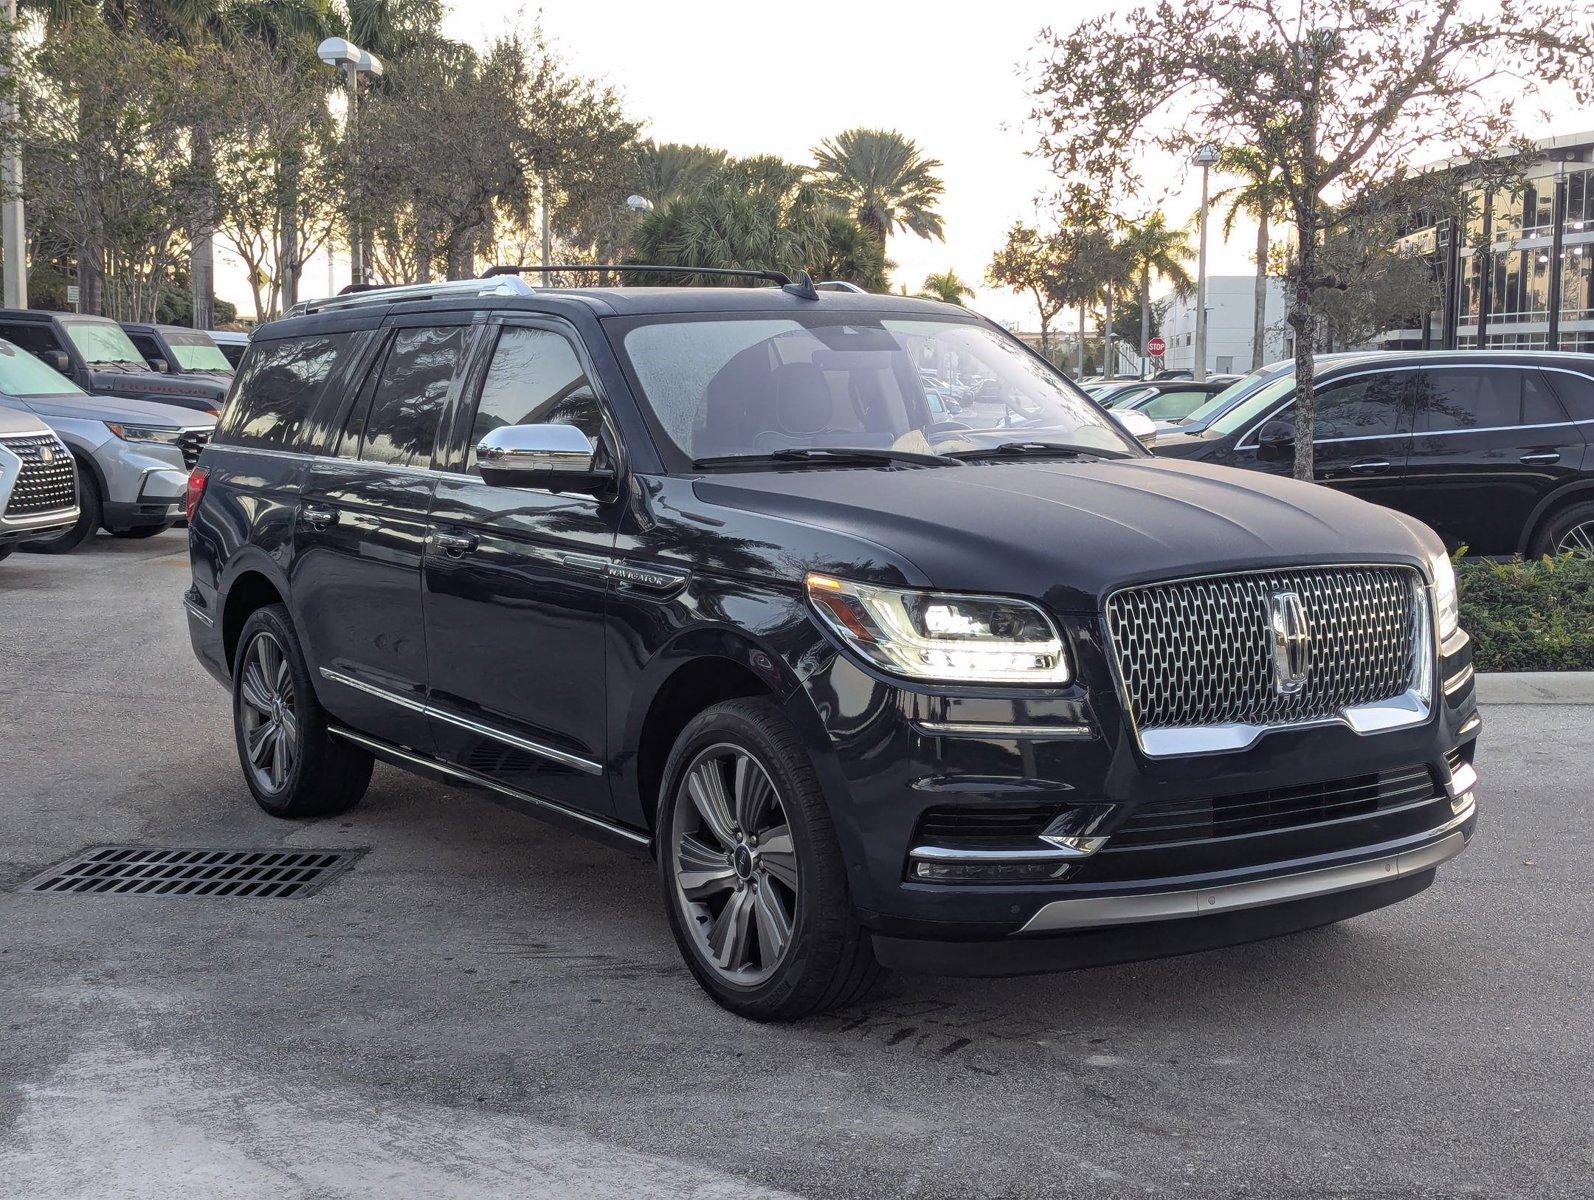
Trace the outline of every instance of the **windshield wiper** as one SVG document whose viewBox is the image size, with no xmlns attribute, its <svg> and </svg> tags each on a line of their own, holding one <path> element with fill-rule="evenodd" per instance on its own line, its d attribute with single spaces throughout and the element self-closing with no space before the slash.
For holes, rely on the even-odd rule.
<svg viewBox="0 0 1594 1200">
<path fill-rule="evenodd" d="M 963 461 L 970 461 L 996 458 L 1051 457 L 1075 457 L 1108 458 L 1128 457 L 1125 453 L 1096 447 L 1045 441 L 1013 441 L 986 448 L 952 452 L 947 456 Z"/>
<path fill-rule="evenodd" d="M 806 464 L 837 465 L 877 465 L 883 463 L 898 463 L 927 466 L 951 464 L 955 460 L 949 456 L 926 452 L 864 447 L 795 447 L 757 454 L 713 456 L 694 460 L 693 467 L 697 469 L 775 464 L 781 465 Z"/>
</svg>

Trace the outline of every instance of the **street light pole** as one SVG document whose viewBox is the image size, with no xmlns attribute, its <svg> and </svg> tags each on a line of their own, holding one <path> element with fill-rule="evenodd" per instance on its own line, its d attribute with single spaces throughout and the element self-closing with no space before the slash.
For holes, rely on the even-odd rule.
<svg viewBox="0 0 1594 1200">
<path fill-rule="evenodd" d="M 1219 147 L 1209 143 L 1201 146 L 1196 150 L 1195 161 L 1201 166 L 1202 174 L 1198 243 L 1198 266 L 1193 374 L 1195 382 L 1205 382 L 1207 372 L 1207 277 L 1206 273 L 1209 199 L 1209 171 L 1219 158 Z"/>
<path fill-rule="evenodd" d="M 27 307 L 27 248 L 24 204 L 21 194 L 23 182 L 21 155 L 14 143 L 8 140 L 0 154 L 0 190 L 0 241 L 4 251 L 3 285 L 0 290 L 5 308 L 22 309 Z M 17 16 L 17 0 L 6 0 L 6 18 L 9 24 L 8 35 L 14 39 Z M 10 125 L 16 118 L 16 109 L 8 100 L 0 110 L 0 119 Z"/>
<path fill-rule="evenodd" d="M 325 64 L 341 70 L 348 92 L 346 127 L 346 141 L 350 175 L 348 190 L 349 209 L 348 218 L 351 268 L 351 284 L 366 284 L 365 243 L 363 226 L 360 215 L 360 179 L 357 158 L 357 127 L 360 77 L 367 75 L 378 78 L 385 72 L 380 59 L 343 38 L 326 38 L 318 47 L 318 56 Z"/>
</svg>

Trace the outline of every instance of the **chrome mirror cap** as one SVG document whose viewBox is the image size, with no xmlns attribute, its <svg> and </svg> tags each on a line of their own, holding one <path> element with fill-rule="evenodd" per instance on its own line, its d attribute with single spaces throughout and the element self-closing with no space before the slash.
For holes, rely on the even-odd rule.
<svg viewBox="0 0 1594 1200">
<path fill-rule="evenodd" d="M 550 490 L 592 492 L 613 479 L 612 472 L 596 469 L 596 446 L 580 429 L 566 424 L 505 425 L 489 432 L 476 446 L 477 463 L 484 481 L 499 486 L 541 488 Z"/>
</svg>

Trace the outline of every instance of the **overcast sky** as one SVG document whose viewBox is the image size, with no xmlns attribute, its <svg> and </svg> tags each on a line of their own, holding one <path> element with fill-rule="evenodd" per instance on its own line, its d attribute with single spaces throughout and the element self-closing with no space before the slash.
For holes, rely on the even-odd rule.
<svg viewBox="0 0 1594 1200">
<path fill-rule="evenodd" d="M 927 273 L 951 268 L 980 290 L 974 305 L 996 319 L 1035 328 L 1032 306 L 1021 297 L 984 287 L 983 269 L 1014 219 L 1036 220 L 1036 198 L 1048 189 L 1046 165 L 1027 156 L 1035 137 L 1024 121 L 1031 105 L 1018 69 L 1033 59 L 1040 29 L 1131 4 L 1097 0 L 986 0 L 985 4 L 889 0 L 814 0 L 778 6 L 741 0 L 686 0 L 668 4 L 618 0 L 455 0 L 445 33 L 481 45 L 510 25 L 540 22 L 557 49 L 576 69 L 612 84 L 654 140 L 712 144 L 738 155 L 769 152 L 803 163 L 820 140 L 853 126 L 898 128 L 943 162 L 945 242 L 899 234 L 889 242 L 895 282 L 917 291 Z M 1199 176 L 1174 167 L 1150 173 L 1152 188 L 1175 223 L 1189 220 L 1198 206 Z M 1214 218 L 1209 263 L 1213 274 L 1252 274 L 1255 226 L 1242 221 L 1226 245 Z M 318 295 L 328 282 L 326 260 L 320 257 L 308 267 L 304 294 Z M 241 272 L 223 270 L 224 294 L 249 309 Z M 1594 127 L 1594 115 L 1562 113 L 1553 125 L 1562 133 Z M 341 251 L 330 281 L 338 287 L 348 281 L 347 263 Z"/>
</svg>

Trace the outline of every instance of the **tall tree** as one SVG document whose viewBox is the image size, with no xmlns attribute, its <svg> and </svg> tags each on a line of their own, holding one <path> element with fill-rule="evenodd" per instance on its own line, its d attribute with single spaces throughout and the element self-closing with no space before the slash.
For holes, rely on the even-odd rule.
<svg viewBox="0 0 1594 1200">
<path fill-rule="evenodd" d="M 975 292 L 952 268 L 945 271 L 927 275 L 922 286 L 925 294 L 946 303 L 962 306 L 965 299 L 974 298 Z"/>
<path fill-rule="evenodd" d="M 822 192 L 844 208 L 884 246 L 889 234 L 902 227 L 923 238 L 943 238 L 943 222 L 937 210 L 944 188 L 937 173 L 942 165 L 939 160 L 925 157 L 913 140 L 895 131 L 859 128 L 847 130 L 814 149 L 815 178 Z"/>
<path fill-rule="evenodd" d="M 1464 158 L 1482 158 L 1517 139 L 1516 105 L 1547 87 L 1564 86 L 1577 104 L 1594 100 L 1594 32 L 1587 7 L 1556 0 L 1501 0 L 1483 10 L 1463 0 L 1160 0 L 1145 7 L 1084 20 L 1065 33 L 1049 33 L 1035 86 L 1039 149 L 1064 179 L 1110 195 L 1132 194 L 1146 159 L 1160 151 L 1187 159 L 1202 143 L 1249 143 L 1275 165 L 1298 245 L 1287 274 L 1288 321 L 1295 335 L 1296 420 L 1295 475 L 1313 479 L 1314 361 L 1325 295 L 1346 285 L 1322 260 L 1328 225 L 1407 173 L 1411 162 L 1439 149 Z"/>
<path fill-rule="evenodd" d="M 1166 281 L 1182 294 L 1193 282 L 1185 265 L 1194 255 L 1186 230 L 1168 226 L 1164 213 L 1152 212 L 1140 220 L 1128 222 L 1124 237 L 1124 248 L 1129 270 L 1135 281 L 1140 313 L 1140 353 L 1144 355 L 1151 336 L 1151 287 L 1154 279 Z"/>
<path fill-rule="evenodd" d="M 1228 239 L 1241 213 L 1250 215 L 1257 223 L 1256 261 L 1257 267 L 1254 295 L 1252 350 L 1252 371 L 1261 368 L 1265 357 L 1266 313 L 1272 224 L 1287 217 L 1287 198 L 1280 181 L 1277 169 L 1264 153 L 1251 146 L 1226 146 L 1221 149 L 1217 166 L 1219 173 L 1240 176 L 1243 182 L 1217 192 L 1212 202 L 1224 207 L 1223 234 Z"/>
<path fill-rule="evenodd" d="M 655 204 L 698 193 L 710 186 L 724 168 L 728 157 L 724 150 L 707 146 L 676 143 L 656 143 L 650 140 L 641 143 L 637 148 L 638 168 L 637 192 Z"/>
<path fill-rule="evenodd" d="M 1082 294 L 1073 276 L 1079 248 L 1077 239 L 1069 229 L 1046 233 L 1016 221 L 987 268 L 987 279 L 993 285 L 1028 294 L 1035 303 L 1039 324 L 1042 354 L 1050 355 L 1050 323 Z M 1083 360 L 1083 326 L 1081 332 L 1081 364 Z"/>
</svg>

